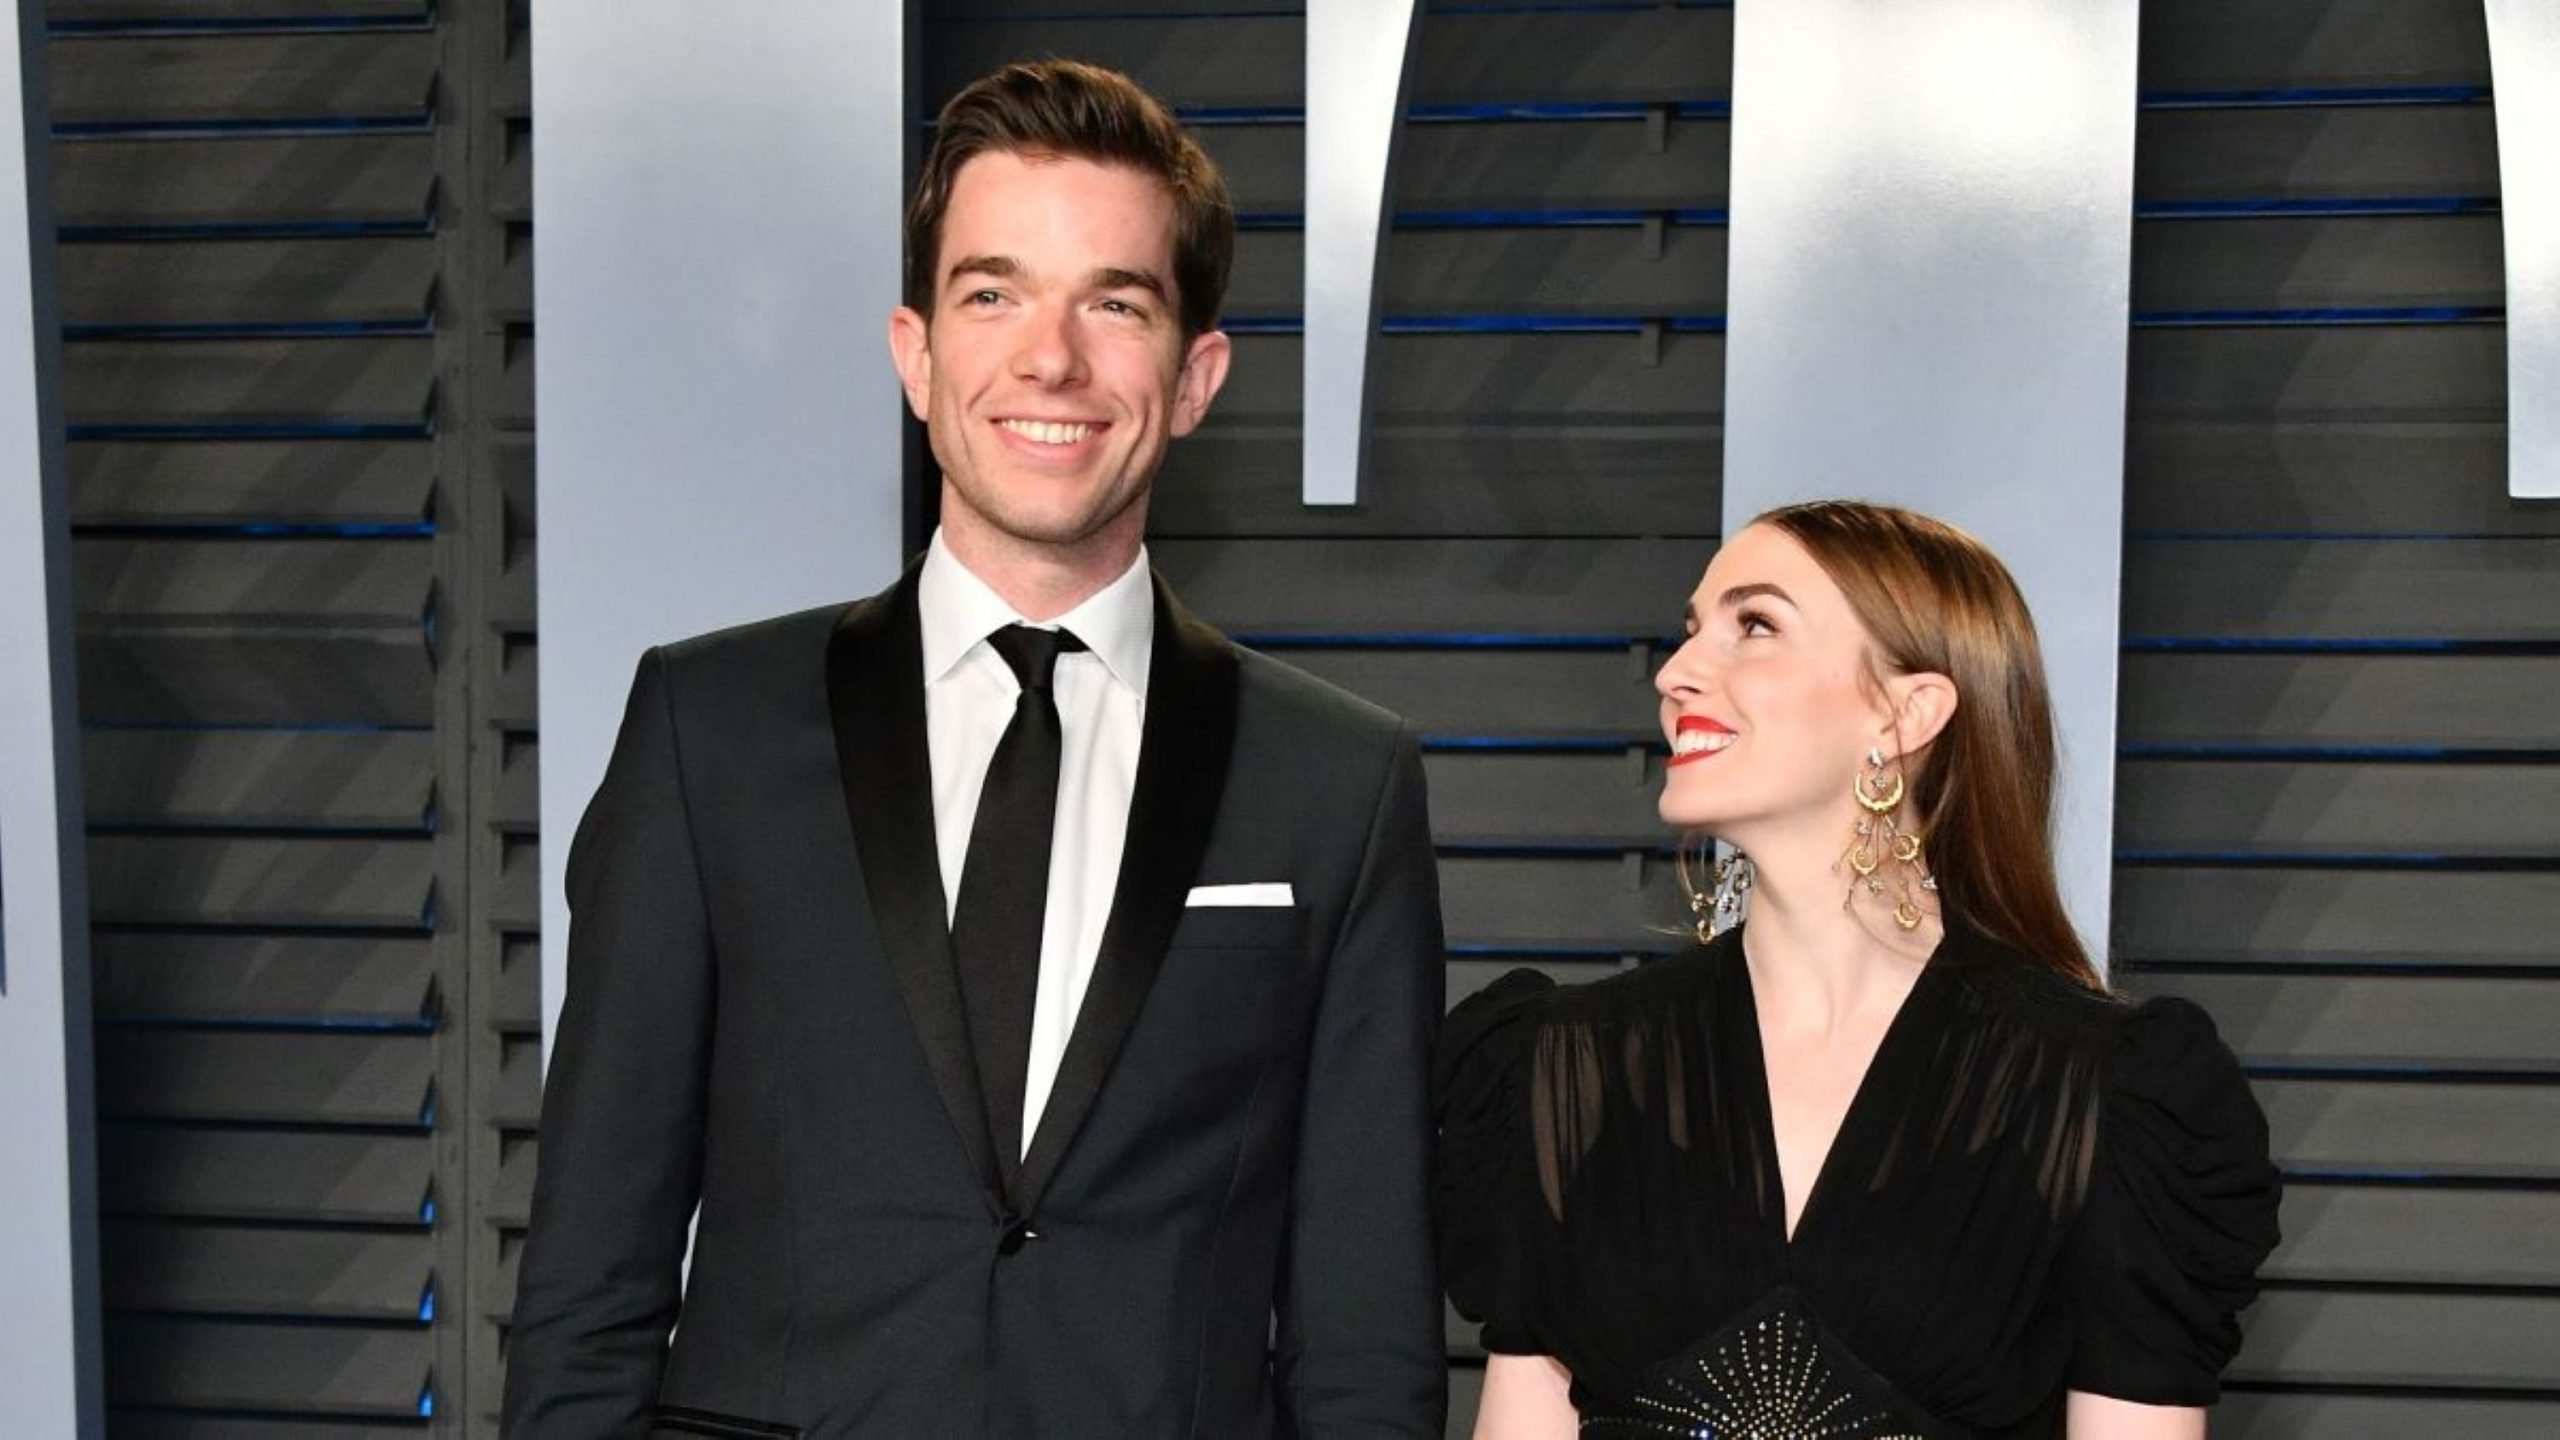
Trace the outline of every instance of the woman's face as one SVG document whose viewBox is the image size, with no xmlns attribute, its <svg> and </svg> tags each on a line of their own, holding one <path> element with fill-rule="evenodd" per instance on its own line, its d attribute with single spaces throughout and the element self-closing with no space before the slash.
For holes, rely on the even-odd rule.
<svg viewBox="0 0 2560 1440">
<path fill-rule="evenodd" d="M 1663 732 L 1673 751 L 1658 806 L 1663 821 L 1676 827 L 1702 829 L 1751 850 L 1751 836 L 1818 824 L 1827 836 L 1850 808 L 1850 786 L 1867 752 L 1889 734 L 1887 707 L 1868 675 L 1871 641 L 1842 592 L 1797 541 L 1770 525 L 1744 528 L 1719 550 L 1687 605 L 1684 641 L 1656 675 Z"/>
</svg>

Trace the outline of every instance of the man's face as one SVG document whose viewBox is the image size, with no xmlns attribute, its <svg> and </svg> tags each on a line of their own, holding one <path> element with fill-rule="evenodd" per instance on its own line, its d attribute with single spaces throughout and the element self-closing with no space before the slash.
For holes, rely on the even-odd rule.
<svg viewBox="0 0 2560 1440">
<path fill-rule="evenodd" d="M 1032 546 L 1062 558 L 1132 555 L 1143 532 L 1146 497 L 1169 440 L 1197 427 L 1225 375 L 1230 346 L 1216 331 L 1183 342 L 1173 273 L 1174 213 L 1167 187 L 1139 171 L 1080 160 L 989 152 L 966 161 L 955 178 L 941 229 L 933 317 L 902 307 L 892 317 L 891 346 L 911 408 L 925 422 L 944 477 L 943 524 L 959 544 Z"/>
</svg>

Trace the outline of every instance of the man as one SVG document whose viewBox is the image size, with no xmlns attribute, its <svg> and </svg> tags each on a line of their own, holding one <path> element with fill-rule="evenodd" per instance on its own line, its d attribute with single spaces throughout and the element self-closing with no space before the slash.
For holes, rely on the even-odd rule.
<svg viewBox="0 0 2560 1440">
<path fill-rule="evenodd" d="M 1437 1436 L 1445 1381 L 1426 1206 L 1428 1033 L 1438 1014 L 1441 939 L 1418 749 L 1394 718 L 1223 640 L 1149 575 L 1141 543 L 1150 487 L 1168 443 L 1198 425 L 1225 377 L 1231 347 L 1214 327 L 1233 244 L 1233 213 L 1215 169 L 1160 105 L 1119 75 L 1065 62 L 1007 68 L 964 91 L 944 113 L 908 216 L 908 302 L 890 321 L 891 352 L 943 472 L 941 528 L 926 556 L 883 595 L 660 648 L 643 659 L 614 756 L 568 863 L 571 975 L 542 1122 L 542 1163 L 510 1340 L 506 1432 L 515 1436 L 1097 1437 Z M 678 1271 L 699 1202 L 689 1279 Z"/>
</svg>

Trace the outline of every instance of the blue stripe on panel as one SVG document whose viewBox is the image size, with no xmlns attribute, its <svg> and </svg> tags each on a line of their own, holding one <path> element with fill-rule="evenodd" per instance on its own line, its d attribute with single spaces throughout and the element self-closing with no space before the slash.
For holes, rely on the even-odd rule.
<svg viewBox="0 0 2560 1440">
<path fill-rule="evenodd" d="M 2418 85 L 2412 86 L 2282 87 L 2215 89 L 2149 92 L 2140 97 L 2140 107 L 2153 110 L 2222 108 L 2280 108 L 2342 106 L 2447 105 L 2486 102 L 2490 97 L 2489 87 L 2476 85 Z"/>
</svg>

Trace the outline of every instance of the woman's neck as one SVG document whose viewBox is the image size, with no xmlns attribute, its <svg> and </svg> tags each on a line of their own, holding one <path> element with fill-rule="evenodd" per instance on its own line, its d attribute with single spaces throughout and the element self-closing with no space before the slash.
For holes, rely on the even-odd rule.
<svg viewBox="0 0 2560 1440">
<path fill-rule="evenodd" d="M 1745 848 L 1756 867 L 1744 949 L 1763 1008 L 1790 1017 L 1789 1024 L 1828 1029 L 1854 1016 L 1872 1003 L 1898 1003 L 1937 945 L 1944 928 L 1930 905 L 1917 928 L 1906 932 L 1895 923 L 1896 863 L 1887 858 L 1877 874 L 1887 881 L 1882 894 L 1872 893 L 1854 877 L 1842 856 L 1851 837 L 1845 819 L 1835 844 L 1816 836 L 1758 837 L 1765 851 Z"/>
</svg>

